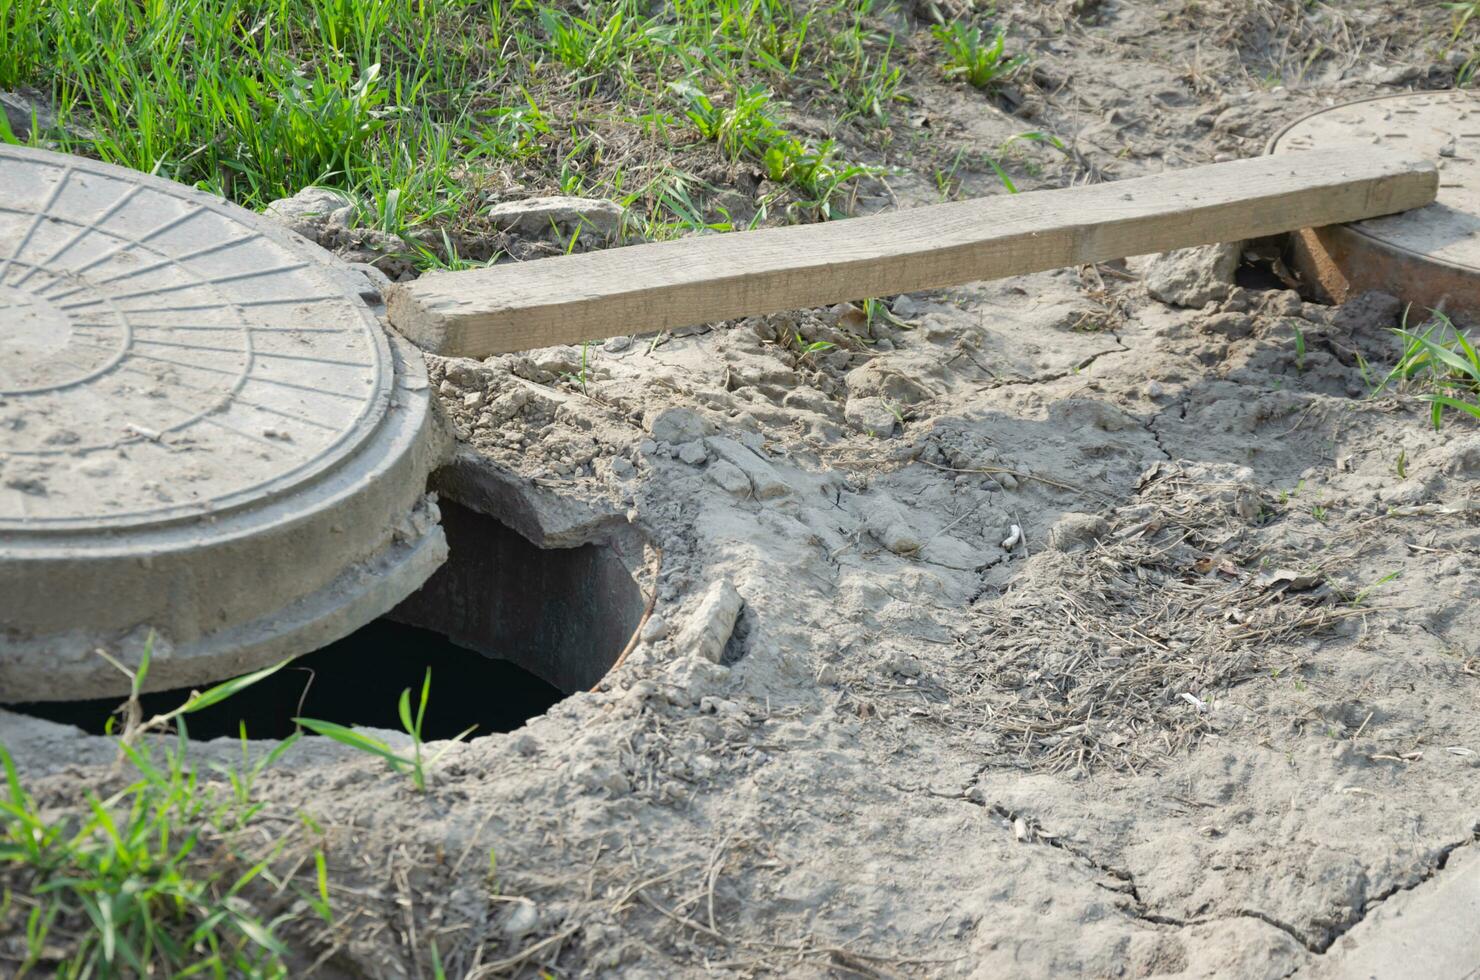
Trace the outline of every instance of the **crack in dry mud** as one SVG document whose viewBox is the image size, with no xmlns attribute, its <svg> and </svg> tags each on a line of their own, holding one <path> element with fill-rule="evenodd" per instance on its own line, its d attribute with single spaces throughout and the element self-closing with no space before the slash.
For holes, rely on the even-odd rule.
<svg viewBox="0 0 1480 980">
<path fill-rule="evenodd" d="M 1121 909 L 1138 920 L 1179 929 L 1236 918 L 1253 918 L 1286 934 L 1309 953 L 1321 956 L 1342 936 L 1358 925 L 1377 908 L 1395 895 L 1415 889 L 1431 880 L 1444 870 L 1453 852 L 1480 840 L 1480 823 L 1470 837 L 1443 847 L 1433 865 L 1412 882 L 1391 887 L 1365 904 L 1361 915 L 1346 924 L 1332 929 L 1320 940 L 1314 940 L 1303 930 L 1259 909 L 1241 908 L 1224 915 L 1183 918 L 1151 910 L 1141 895 L 1135 874 L 1131 871 L 1108 863 L 1063 838 L 1045 834 L 1035 819 L 1001 805 L 973 799 L 969 794 L 954 798 L 982 807 L 1019 833 L 1015 825 L 1022 820 L 1026 833 L 1018 839 L 1027 844 L 1039 843 L 1063 851 L 1094 870 L 1123 884 L 1121 888 L 1096 881 L 1096 886 L 1128 897 L 1134 906 Z M 945 796 L 931 791 L 931 795 Z"/>
<path fill-rule="evenodd" d="M 1175 408 L 1181 410 L 1184 416 L 1188 403 L 1184 400 L 1157 412 L 1149 419 L 1143 422 L 1143 426 L 1155 443 L 1158 450 L 1168 462 L 1175 458 L 1162 441 L 1162 437 L 1157 425 L 1164 415 L 1170 412 Z"/>
<path fill-rule="evenodd" d="M 992 391 L 1003 388 L 1032 386 L 1052 383 L 1079 375 L 1104 357 L 1115 354 L 1133 353 L 1134 349 L 1126 345 L 1114 331 L 1108 331 L 1118 346 L 1101 350 L 1086 356 L 1067 369 L 1017 378 L 994 378 L 991 383 L 985 384 L 981 390 Z M 967 358 L 988 373 L 974 358 Z"/>
</svg>

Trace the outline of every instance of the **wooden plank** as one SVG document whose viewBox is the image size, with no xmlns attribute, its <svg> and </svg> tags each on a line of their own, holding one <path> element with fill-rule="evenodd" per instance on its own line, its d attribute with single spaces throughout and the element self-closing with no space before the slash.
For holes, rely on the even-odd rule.
<svg viewBox="0 0 1480 980">
<path fill-rule="evenodd" d="M 476 357 L 959 284 L 1222 241 L 1239 240 L 1379 216 L 1429 204 L 1436 198 L 1438 179 L 1433 163 L 1365 147 L 1253 158 L 1110 183 L 978 199 L 819 224 L 696 237 L 459 272 L 432 273 L 392 289 L 387 299 L 392 325 L 423 348 L 440 354 Z"/>
</svg>

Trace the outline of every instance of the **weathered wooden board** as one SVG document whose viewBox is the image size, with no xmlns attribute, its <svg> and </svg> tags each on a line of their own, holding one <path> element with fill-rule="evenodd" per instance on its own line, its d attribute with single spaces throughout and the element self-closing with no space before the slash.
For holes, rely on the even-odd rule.
<svg viewBox="0 0 1480 980">
<path fill-rule="evenodd" d="M 945 286 L 1216 242 L 1237 240 L 1369 218 L 1430 204 L 1437 194 L 1438 178 L 1433 163 L 1367 147 L 1254 158 L 1109 183 L 978 199 L 827 223 L 689 238 L 460 272 L 433 273 L 390 290 L 388 312 L 395 327 L 427 351 L 475 357 Z"/>
</svg>

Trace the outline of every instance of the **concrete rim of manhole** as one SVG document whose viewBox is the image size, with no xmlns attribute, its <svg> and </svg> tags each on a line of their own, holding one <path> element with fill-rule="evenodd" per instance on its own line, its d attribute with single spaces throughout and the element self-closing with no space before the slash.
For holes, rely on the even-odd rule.
<svg viewBox="0 0 1480 980">
<path fill-rule="evenodd" d="M 1480 94 L 1458 90 L 1383 95 L 1324 108 L 1288 124 L 1268 142 L 1267 152 L 1279 153 L 1337 146 L 1400 145 L 1433 159 L 1440 170 L 1439 200 L 1425 208 L 1362 222 L 1302 231 L 1295 236 L 1295 262 L 1304 276 L 1338 303 L 1355 293 L 1373 289 L 1389 292 L 1423 308 L 1436 308 L 1464 318 L 1480 317 Z"/>
<path fill-rule="evenodd" d="M 0 690 L 15 700 L 52 700 L 127 693 L 129 680 L 97 651 L 136 664 L 146 642 L 154 644 L 147 689 L 203 683 L 317 648 L 381 614 L 420 585 L 447 554 L 425 478 L 446 453 L 419 351 L 386 329 L 366 302 L 364 278 L 328 254 L 258 215 L 168 181 L 96 162 L 28 148 L 2 147 L 0 156 L 0 406 Z"/>
</svg>

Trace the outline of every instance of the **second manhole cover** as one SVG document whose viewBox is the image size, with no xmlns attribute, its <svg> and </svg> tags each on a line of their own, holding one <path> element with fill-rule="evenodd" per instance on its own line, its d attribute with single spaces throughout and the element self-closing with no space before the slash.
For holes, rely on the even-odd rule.
<svg viewBox="0 0 1480 980">
<path fill-rule="evenodd" d="M 1433 160 L 1440 169 L 1439 199 L 1430 206 L 1397 215 L 1300 233 L 1296 255 L 1304 274 L 1318 282 L 1336 301 L 1344 301 L 1348 294 L 1376 288 L 1392 293 L 1423 308 L 1441 308 L 1461 318 L 1480 318 L 1480 96 L 1466 92 L 1432 92 L 1388 96 L 1332 107 L 1295 122 L 1272 140 L 1271 151 L 1278 153 L 1349 146 L 1354 154 L 1378 146 L 1408 150 Z"/>
</svg>

